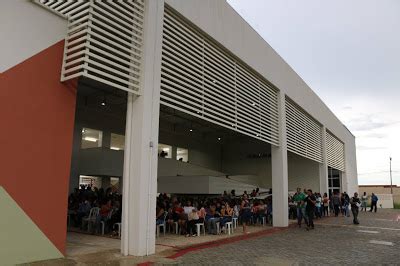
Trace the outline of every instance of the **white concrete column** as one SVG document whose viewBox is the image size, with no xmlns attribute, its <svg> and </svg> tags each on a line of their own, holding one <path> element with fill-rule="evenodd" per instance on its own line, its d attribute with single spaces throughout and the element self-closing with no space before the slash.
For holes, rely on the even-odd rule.
<svg viewBox="0 0 400 266">
<path fill-rule="evenodd" d="M 322 163 L 320 163 L 319 168 L 319 178 L 320 188 L 319 192 L 323 195 L 323 193 L 327 193 L 329 197 L 328 182 L 328 164 L 327 160 L 326 141 L 326 128 L 324 125 L 322 128 L 322 137 L 321 135 L 322 143 Z"/>
<path fill-rule="evenodd" d="M 155 253 L 155 226 L 157 179 L 157 149 L 159 125 L 159 115 L 161 71 L 162 26 L 164 6 L 164 1 L 145 0 L 143 54 L 140 84 L 141 88 L 140 96 L 128 94 L 124 158 L 123 189 L 123 202 L 121 252 L 125 255 L 143 256 Z"/>
<path fill-rule="evenodd" d="M 273 226 L 278 227 L 284 227 L 288 226 L 288 166 L 287 149 L 286 126 L 285 97 L 284 93 L 280 92 L 278 98 L 279 126 L 280 130 L 279 137 L 280 145 L 277 147 L 271 144 L 271 153 L 272 175 L 272 190 L 273 212 Z"/>
<path fill-rule="evenodd" d="M 352 193 L 350 192 L 349 192 L 349 188 L 347 176 L 346 172 L 340 171 L 341 188 L 341 192 Z M 351 194 L 348 195 L 352 196 Z"/>
</svg>

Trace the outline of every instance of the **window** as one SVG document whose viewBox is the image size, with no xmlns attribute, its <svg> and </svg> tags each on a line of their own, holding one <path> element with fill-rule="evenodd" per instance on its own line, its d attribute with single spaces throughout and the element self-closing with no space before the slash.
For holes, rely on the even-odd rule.
<svg viewBox="0 0 400 266">
<path fill-rule="evenodd" d="M 115 150 L 124 150 L 125 137 L 126 136 L 122 135 L 111 133 L 111 138 L 110 149 Z"/>
<path fill-rule="evenodd" d="M 341 174 L 339 170 L 329 167 L 328 168 L 328 180 L 329 192 L 331 196 L 333 192 L 340 192 L 341 190 Z"/>
<path fill-rule="evenodd" d="M 85 188 L 89 186 L 93 189 L 94 187 L 101 188 L 102 182 L 101 178 L 100 177 L 90 176 L 80 175 L 79 182 L 80 187 L 82 186 L 86 187 Z"/>
<path fill-rule="evenodd" d="M 82 131 L 82 138 L 81 147 L 82 149 L 93 148 L 101 147 L 102 145 L 102 135 L 103 135 L 102 131 L 97 130 L 88 128 L 83 128 Z"/>
<path fill-rule="evenodd" d="M 122 177 L 118 178 L 119 177 L 110 177 L 110 185 L 113 191 L 113 192 L 118 191 L 122 192 L 122 189 L 120 179 L 122 179 Z"/>
<path fill-rule="evenodd" d="M 163 158 L 172 158 L 172 146 L 167 145 L 163 144 L 158 144 L 158 155 Z"/>
<path fill-rule="evenodd" d="M 188 149 L 180 148 L 178 146 L 177 150 L 177 154 L 176 159 L 180 161 L 187 162 L 188 162 Z"/>
</svg>

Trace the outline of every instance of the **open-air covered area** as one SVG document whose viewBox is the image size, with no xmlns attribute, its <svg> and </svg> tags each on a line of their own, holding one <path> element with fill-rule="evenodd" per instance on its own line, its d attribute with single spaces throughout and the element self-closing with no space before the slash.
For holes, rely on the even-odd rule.
<svg viewBox="0 0 400 266">
<path fill-rule="evenodd" d="M 158 164 L 157 171 L 157 198 L 153 217 L 148 218 L 156 222 L 154 230 L 157 237 L 156 243 L 163 241 L 164 231 L 172 232 L 179 242 L 187 243 L 212 239 L 213 235 L 230 235 L 250 232 L 257 228 L 253 226 L 242 228 L 243 224 L 270 226 L 274 224 L 272 185 L 272 166 L 271 145 L 255 137 L 239 132 L 161 104 L 159 116 L 159 143 L 157 149 Z M 75 120 L 70 183 L 70 195 L 68 199 L 68 231 L 110 237 L 114 240 L 122 238 L 122 216 L 124 205 L 124 186 L 123 177 L 125 142 L 126 93 L 104 86 L 99 90 L 98 84 L 83 79 L 78 86 L 78 93 Z M 321 202 L 324 193 L 340 192 L 341 186 L 341 172 L 332 168 L 327 169 L 329 184 L 321 183 L 321 165 L 316 161 L 304 157 L 292 152 L 288 152 L 288 200 L 285 205 L 288 210 L 288 217 L 296 220 L 296 211 L 291 210 L 297 203 L 292 199 L 298 187 L 313 190 L 316 196 L 325 185 L 330 185 L 319 197 Z M 74 237 L 74 254 L 88 242 L 79 237 Z M 121 245 L 121 241 L 112 241 L 112 246 Z M 242 213 L 249 208 L 249 215 Z M 72 250 L 67 249 L 67 255 Z"/>
</svg>

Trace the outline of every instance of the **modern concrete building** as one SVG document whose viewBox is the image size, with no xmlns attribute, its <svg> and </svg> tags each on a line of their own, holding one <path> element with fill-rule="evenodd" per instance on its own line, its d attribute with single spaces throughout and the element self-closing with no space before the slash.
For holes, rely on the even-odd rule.
<svg viewBox="0 0 400 266">
<path fill-rule="evenodd" d="M 156 0 L 94 1 L 4 0 L 0 3 L 1 20 L 0 65 L 0 121 L 4 124 L 0 134 L 2 171 L 0 178 L 0 204 L 3 217 L 0 222 L 1 238 L 0 258 L 13 263 L 61 257 L 65 254 L 68 192 L 80 184 L 90 183 L 99 186 L 117 185 L 123 192 L 123 211 L 121 252 L 126 255 L 145 255 L 155 253 L 155 209 L 157 192 L 212 194 L 222 190 L 245 189 L 249 186 L 273 189 L 273 226 L 288 227 L 287 192 L 300 186 L 324 193 L 336 190 L 352 193 L 358 190 L 355 143 L 355 138 L 319 98 L 283 59 L 223 0 Z M 179 185 L 180 191 L 171 191 Z"/>
</svg>

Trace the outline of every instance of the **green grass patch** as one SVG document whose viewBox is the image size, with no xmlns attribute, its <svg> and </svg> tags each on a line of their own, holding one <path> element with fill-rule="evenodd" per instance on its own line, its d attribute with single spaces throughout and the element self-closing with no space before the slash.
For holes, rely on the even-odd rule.
<svg viewBox="0 0 400 266">
<path fill-rule="evenodd" d="M 394 209 L 400 209 L 400 203 L 394 203 Z"/>
</svg>

